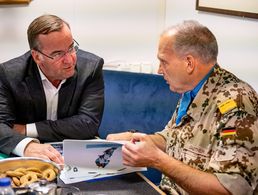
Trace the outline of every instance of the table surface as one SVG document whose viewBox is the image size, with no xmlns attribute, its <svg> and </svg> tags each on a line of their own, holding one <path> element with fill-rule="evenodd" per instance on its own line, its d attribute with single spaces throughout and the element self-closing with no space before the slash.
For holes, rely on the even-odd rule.
<svg viewBox="0 0 258 195">
<path fill-rule="evenodd" d="M 78 188 L 80 189 L 82 193 L 80 194 L 85 195 L 116 195 L 120 194 L 127 195 L 132 195 L 143 194 L 154 195 L 165 194 L 155 185 L 140 173 L 128 173 L 130 174 L 121 175 L 102 179 L 94 181 L 87 181 L 66 185 L 61 182 L 63 181 L 59 181 L 59 185 L 69 186 L 73 186 Z"/>
</svg>

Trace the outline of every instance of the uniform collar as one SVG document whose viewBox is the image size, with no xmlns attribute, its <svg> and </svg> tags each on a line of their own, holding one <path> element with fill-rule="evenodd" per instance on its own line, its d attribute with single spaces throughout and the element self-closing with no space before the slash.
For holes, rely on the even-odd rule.
<svg viewBox="0 0 258 195">
<path fill-rule="evenodd" d="M 176 125 L 179 125 L 182 120 L 183 117 L 187 115 L 189 107 L 194 99 L 205 82 L 209 77 L 210 75 L 213 71 L 213 66 L 210 70 L 203 78 L 195 87 L 193 90 L 183 93 L 180 102 L 177 112 L 176 123 Z"/>
<path fill-rule="evenodd" d="M 208 76 L 199 90 L 196 95 L 189 107 L 188 112 L 187 110 L 187 115 L 194 119 L 194 120 L 198 121 L 200 118 L 205 112 L 203 112 L 209 104 L 210 98 L 214 92 L 216 85 L 221 78 L 222 69 L 220 68 L 218 64 L 215 64 L 211 72 L 210 71 Z M 197 106 L 198 104 L 198 108 Z"/>
</svg>

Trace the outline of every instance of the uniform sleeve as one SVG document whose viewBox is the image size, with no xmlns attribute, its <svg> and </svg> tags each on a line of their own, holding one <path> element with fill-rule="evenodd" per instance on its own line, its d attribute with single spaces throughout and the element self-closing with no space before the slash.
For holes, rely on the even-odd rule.
<svg viewBox="0 0 258 195">
<path fill-rule="evenodd" d="M 258 177 L 258 122 L 257 117 L 242 109 L 237 109 L 226 114 L 225 113 L 224 119 L 227 118 L 226 122 L 220 130 L 218 140 L 218 149 L 212 155 L 209 167 L 213 169 L 212 171 L 223 185 L 226 188 L 233 194 L 252 194 L 255 189 L 257 185 Z"/>
<path fill-rule="evenodd" d="M 241 175 L 237 174 L 231 174 L 215 173 L 216 176 L 222 185 L 229 191 L 233 194 L 244 195 L 251 195 L 253 194 L 253 190 L 251 186 L 248 183 Z"/>
</svg>

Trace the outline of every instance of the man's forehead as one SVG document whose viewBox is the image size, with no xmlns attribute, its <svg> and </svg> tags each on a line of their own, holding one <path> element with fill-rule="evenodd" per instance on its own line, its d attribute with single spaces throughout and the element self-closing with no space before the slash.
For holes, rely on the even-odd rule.
<svg viewBox="0 0 258 195">
<path fill-rule="evenodd" d="M 161 37 L 159 44 L 159 50 L 161 51 L 165 51 L 170 50 L 171 52 L 172 46 L 172 42 L 171 38 L 165 37 Z"/>
<path fill-rule="evenodd" d="M 169 30 L 165 32 L 160 36 L 160 44 L 163 44 L 165 46 L 171 45 L 175 37 L 176 33 L 176 31 L 174 30 Z"/>
</svg>

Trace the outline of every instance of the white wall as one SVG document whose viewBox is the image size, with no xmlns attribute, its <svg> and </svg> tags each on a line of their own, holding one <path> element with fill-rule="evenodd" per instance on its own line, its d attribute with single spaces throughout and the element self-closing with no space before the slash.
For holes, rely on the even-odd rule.
<svg viewBox="0 0 258 195">
<path fill-rule="evenodd" d="M 217 39 L 219 46 L 219 52 L 218 61 L 221 66 L 226 69 L 231 71 L 241 79 L 249 83 L 258 93 L 258 64 L 257 60 L 258 54 L 258 19 L 243 18 L 235 16 L 231 16 L 222 14 L 218 14 L 205 12 L 195 10 L 195 0 L 167 0 L 166 9 L 166 26 L 172 25 L 182 21 L 183 20 L 194 19 L 207 26 L 215 35 Z"/>
<path fill-rule="evenodd" d="M 156 57 L 158 39 L 160 33 L 165 27 L 182 21 L 186 19 L 195 19 L 208 26 L 214 33 L 217 38 L 219 45 L 219 56 L 218 60 L 220 65 L 229 70 L 250 84 L 258 91 L 258 70 L 256 60 L 258 53 L 258 19 L 250 19 L 219 14 L 196 11 L 195 6 L 196 0 L 72 0 L 34 0 L 27 6 L 0 6 L 0 63 L 22 54 L 28 50 L 26 31 L 29 24 L 35 17 L 45 13 L 55 14 L 63 18 L 70 23 L 75 38 L 80 44 L 81 48 L 95 53 L 105 59 L 106 64 L 124 64 L 120 68 L 146 72 L 155 72 L 158 68 Z M 125 66 L 128 64 L 132 64 L 137 66 Z M 147 68 L 153 65 L 152 70 Z"/>
<path fill-rule="evenodd" d="M 34 0 L 27 6 L 0 6 L 0 59 L 0 63 L 21 54 L 28 50 L 26 31 L 29 24 L 32 20 L 40 15 L 47 13 L 51 14 L 55 14 L 66 20 L 70 25 L 72 29 L 74 37 L 79 43 L 81 48 L 97 54 L 104 58 L 107 64 L 112 62 L 117 63 L 122 63 L 143 62 L 147 61 L 151 63 L 156 57 L 156 46 L 160 32 L 164 27 L 165 15 L 165 0 L 98 0 Z"/>
</svg>

